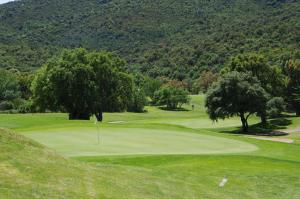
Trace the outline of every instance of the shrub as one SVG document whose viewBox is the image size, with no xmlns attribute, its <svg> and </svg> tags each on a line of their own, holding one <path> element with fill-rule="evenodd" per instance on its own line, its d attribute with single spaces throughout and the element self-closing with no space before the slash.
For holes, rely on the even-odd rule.
<svg viewBox="0 0 300 199">
<path fill-rule="evenodd" d="M 135 89 L 133 93 L 132 102 L 129 104 L 128 109 L 129 112 L 144 112 L 144 108 L 148 101 L 145 93 L 144 90 L 140 89 Z"/>
<path fill-rule="evenodd" d="M 36 112 L 35 109 L 35 108 L 32 101 L 30 100 L 26 100 L 28 101 L 25 101 L 19 106 L 17 110 L 18 110 L 19 113 L 31 113 Z"/>
<path fill-rule="evenodd" d="M 270 118 L 274 118 L 279 117 L 282 112 L 285 111 L 286 107 L 286 105 L 284 99 L 281 97 L 275 97 L 273 98 L 267 102 L 267 113 Z"/>
<path fill-rule="evenodd" d="M 13 106 L 12 102 L 8 101 L 1 101 L 0 104 L 0 111 L 4 111 L 13 109 Z"/>
<path fill-rule="evenodd" d="M 184 104 L 188 104 L 190 101 L 190 97 L 188 96 L 189 92 L 181 88 L 169 87 L 162 87 L 161 89 L 156 92 L 155 91 L 154 101 L 155 105 L 164 106 L 165 106 L 169 109 L 173 109 L 180 108 Z"/>
</svg>

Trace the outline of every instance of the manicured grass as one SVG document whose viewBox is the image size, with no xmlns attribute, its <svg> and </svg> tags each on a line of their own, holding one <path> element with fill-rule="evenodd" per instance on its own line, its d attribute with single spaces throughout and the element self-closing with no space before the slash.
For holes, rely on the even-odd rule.
<svg viewBox="0 0 300 199">
<path fill-rule="evenodd" d="M 248 143 L 226 138 L 200 134 L 193 133 L 188 131 L 152 129 L 134 128 L 101 128 L 99 133 L 100 137 L 100 144 L 98 144 L 97 137 L 97 128 L 71 127 L 73 128 L 48 129 L 41 132 L 40 130 L 23 133 L 29 137 L 56 150 L 61 154 L 67 156 L 84 156 L 107 155 L 122 155 L 169 154 L 198 154 L 231 153 L 235 153 L 253 151 L 257 149 L 255 146 Z"/>
<path fill-rule="evenodd" d="M 300 199 L 300 147 L 298 133 L 287 136 L 296 140 L 294 144 L 279 143 L 246 138 L 244 135 L 234 133 L 240 125 L 239 118 L 234 118 L 214 124 L 208 119 L 203 106 L 204 96 L 193 96 L 192 103 L 196 105 L 196 109 L 191 112 L 190 105 L 185 107 L 188 111 L 163 111 L 156 107 L 148 107 L 148 112 L 140 114 L 132 113 L 114 113 L 105 114 L 105 120 L 100 126 L 101 144 L 97 146 L 97 136 L 95 126 L 92 121 L 67 121 L 67 114 L 37 114 L 15 115 L 0 115 L 0 126 L 12 129 L 19 134 L 10 133 L 5 130 L 0 130 L 0 198 L 14 199 L 51 198 L 57 199 L 64 198 L 118 198 L 166 198 L 179 199 L 183 198 L 228 199 L 236 198 L 253 199 Z M 288 117 L 274 123 L 280 128 L 294 128 L 300 126 L 300 119 L 296 117 Z M 220 182 L 225 176 L 229 181 L 222 189 L 218 186 Z M 254 124 L 258 122 L 258 118 L 252 117 L 250 123 Z M 33 138 L 34 142 L 25 137 Z"/>
</svg>

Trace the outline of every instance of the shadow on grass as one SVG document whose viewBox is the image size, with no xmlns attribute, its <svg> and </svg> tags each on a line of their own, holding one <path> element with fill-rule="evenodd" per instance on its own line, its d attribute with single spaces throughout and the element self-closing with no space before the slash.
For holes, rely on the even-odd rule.
<svg viewBox="0 0 300 199">
<path fill-rule="evenodd" d="M 159 109 L 167 111 L 187 111 L 185 112 L 189 111 L 190 111 L 190 110 L 183 108 L 173 108 L 163 107 L 159 107 Z"/>
<path fill-rule="evenodd" d="M 260 123 L 249 126 L 249 128 L 248 133 L 243 132 L 241 128 L 235 128 L 230 130 L 226 130 L 222 131 L 222 133 L 239 134 L 251 135 L 272 136 L 281 136 L 289 134 L 281 131 L 278 131 L 278 129 L 287 129 L 287 126 L 291 124 L 292 124 L 292 122 L 289 115 L 288 117 L 287 117 L 283 117 L 269 120 L 267 124 L 265 125 L 264 125 Z"/>
</svg>

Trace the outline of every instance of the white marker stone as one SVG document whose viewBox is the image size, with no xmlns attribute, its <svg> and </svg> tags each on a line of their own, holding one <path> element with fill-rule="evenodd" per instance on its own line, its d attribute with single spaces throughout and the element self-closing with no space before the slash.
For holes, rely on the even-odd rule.
<svg viewBox="0 0 300 199">
<path fill-rule="evenodd" d="M 225 178 L 220 182 L 219 187 L 224 187 L 225 185 L 228 181 L 228 180 L 229 179 Z"/>
</svg>

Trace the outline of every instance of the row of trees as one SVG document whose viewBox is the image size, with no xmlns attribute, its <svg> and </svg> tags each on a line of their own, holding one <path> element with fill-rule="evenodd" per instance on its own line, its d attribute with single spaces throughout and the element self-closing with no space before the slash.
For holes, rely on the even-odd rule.
<svg viewBox="0 0 300 199">
<path fill-rule="evenodd" d="M 103 116 L 103 112 L 120 112 L 124 111 L 137 112 L 143 112 L 146 104 L 150 102 L 154 105 L 165 106 L 170 109 L 174 109 L 189 101 L 188 92 L 184 89 L 179 81 L 157 79 L 153 79 L 139 74 L 128 74 L 125 70 L 125 61 L 111 53 L 102 51 L 98 52 L 90 52 L 81 48 L 71 50 L 66 50 L 59 56 L 55 57 L 42 66 L 35 74 L 29 74 L 21 73 L 15 70 L 0 70 L 0 110 L 14 110 L 20 112 L 36 112 L 55 111 L 68 112 L 70 119 L 89 119 L 91 115 L 95 115 L 100 122 Z"/>
<path fill-rule="evenodd" d="M 93 114 L 97 115 L 98 119 L 101 120 L 103 111 L 115 112 L 125 110 L 139 112 L 143 111 L 147 102 L 144 88 L 139 88 L 140 85 L 134 84 L 135 77 L 126 73 L 124 69 L 125 62 L 114 54 L 106 52 L 89 52 L 84 49 L 76 49 L 72 50 L 66 50 L 59 56 L 54 58 L 41 67 L 36 74 L 30 73 L 21 73 L 15 69 L 5 70 L 0 70 L 0 111 L 34 112 L 55 111 L 59 111 L 68 112 L 70 119 L 87 119 Z M 149 88 L 151 83 L 151 78 L 145 80 L 148 84 Z"/>
<path fill-rule="evenodd" d="M 0 70 L 0 110 L 16 109 L 20 112 L 45 111 L 56 111 L 69 112 L 69 119 L 89 119 L 91 115 L 95 115 L 101 121 L 103 112 L 118 112 L 122 111 L 143 112 L 146 104 L 150 102 L 154 105 L 164 106 L 168 109 L 177 109 L 190 101 L 188 89 L 189 84 L 184 81 L 174 80 L 167 78 L 154 79 L 138 74 L 132 75 L 125 72 L 125 61 L 110 52 L 89 52 L 84 49 L 80 48 L 72 50 L 65 50 L 61 55 L 50 60 L 34 75 L 30 74 L 23 74 L 15 70 Z M 266 124 L 267 118 L 277 116 L 284 110 L 293 111 L 300 116 L 300 59 L 286 61 L 285 65 L 281 67 L 270 64 L 262 55 L 250 53 L 233 57 L 229 63 L 218 73 L 207 70 L 202 72 L 198 80 L 193 83 L 203 92 L 207 92 L 206 105 L 210 118 L 214 120 L 223 119 L 237 115 L 241 118 L 244 131 L 248 131 L 248 118 L 254 114 L 260 117 L 262 124 Z"/>
<path fill-rule="evenodd" d="M 223 119 L 234 116 L 240 116 L 244 132 L 248 132 L 248 119 L 251 115 L 255 114 L 261 118 L 261 122 L 264 126 L 267 122 L 267 117 L 274 117 L 287 108 L 288 111 L 294 111 L 299 117 L 300 113 L 300 60 L 293 60 L 287 61 L 285 65 L 281 68 L 277 66 L 271 66 L 263 56 L 256 54 L 247 54 L 234 57 L 226 67 L 221 72 L 219 80 L 210 87 L 207 94 L 206 105 L 209 116 L 213 120 Z"/>
</svg>

